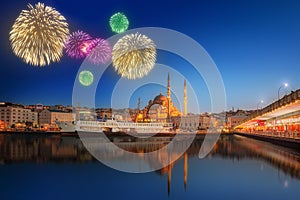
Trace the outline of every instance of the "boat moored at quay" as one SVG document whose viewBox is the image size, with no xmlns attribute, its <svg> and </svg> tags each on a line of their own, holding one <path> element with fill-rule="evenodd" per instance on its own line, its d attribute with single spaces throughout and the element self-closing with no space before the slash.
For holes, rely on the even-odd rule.
<svg viewBox="0 0 300 200">
<path fill-rule="evenodd" d="M 114 133 L 135 133 L 146 134 L 157 133 L 170 133 L 174 132 L 172 123 L 145 123 L 125 122 L 112 120 L 108 120 L 104 122 L 94 121 L 77 121 L 75 127 L 76 125 L 76 131 L 91 132 L 95 132 Z"/>
</svg>

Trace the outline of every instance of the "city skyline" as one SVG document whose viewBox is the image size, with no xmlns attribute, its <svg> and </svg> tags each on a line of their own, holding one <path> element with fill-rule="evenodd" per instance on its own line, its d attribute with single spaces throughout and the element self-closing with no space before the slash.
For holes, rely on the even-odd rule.
<svg viewBox="0 0 300 200">
<path fill-rule="evenodd" d="M 263 100 L 263 107 L 275 101 L 278 97 L 300 88 L 300 83 L 297 76 L 299 74 L 300 34 L 300 2 L 294 1 L 277 1 L 270 3 L 266 1 L 232 1 L 228 2 L 218 1 L 181 1 L 173 3 L 153 1 L 149 2 L 133 1 L 99 2 L 90 0 L 83 4 L 73 4 L 48 0 L 43 3 L 57 9 L 65 16 L 69 24 L 70 31 L 82 30 L 87 32 L 94 37 L 110 38 L 113 34 L 109 27 L 108 20 L 111 15 L 119 11 L 126 14 L 130 22 L 129 29 L 144 27 L 162 27 L 176 30 L 191 37 L 204 47 L 216 64 L 223 79 L 227 97 L 227 110 L 233 108 L 248 109 L 256 109 L 257 103 Z M 1 43 L 0 55 L 2 62 L 1 94 L 0 101 L 5 101 L 26 104 L 34 104 L 41 103 L 47 105 L 63 104 L 64 105 L 72 105 L 72 92 L 77 72 L 83 60 L 73 60 L 64 55 L 61 61 L 45 67 L 34 67 L 26 64 L 12 53 L 9 41 L 9 33 L 12 25 L 22 9 L 26 9 L 28 3 L 35 4 L 39 1 L 31 1 L 25 2 L 11 1 L 2 7 L 3 18 L 7 20 L 1 23 Z M 210 111 L 210 101 L 208 91 L 203 80 L 196 80 L 193 76 L 192 71 L 186 70 L 189 63 L 165 52 L 158 52 L 157 61 L 181 72 L 192 81 L 199 85 L 199 90 L 202 96 L 199 103 L 200 112 Z M 96 95 L 96 107 L 110 107 L 109 96 L 120 77 L 111 66 L 105 73 L 102 82 L 106 83 L 106 87 L 99 90 Z M 165 86 L 146 86 L 136 91 L 133 95 L 129 105 L 137 105 L 137 98 L 141 97 L 141 107 L 160 93 L 166 95 L 166 80 L 167 74 L 162 74 L 161 79 L 165 80 Z M 183 81 L 175 81 L 171 76 L 171 88 L 183 88 Z M 286 82 L 290 84 L 288 88 L 278 89 Z M 188 112 L 192 111 L 194 106 L 188 106 Z M 188 88 L 188 97 L 190 93 Z"/>
</svg>

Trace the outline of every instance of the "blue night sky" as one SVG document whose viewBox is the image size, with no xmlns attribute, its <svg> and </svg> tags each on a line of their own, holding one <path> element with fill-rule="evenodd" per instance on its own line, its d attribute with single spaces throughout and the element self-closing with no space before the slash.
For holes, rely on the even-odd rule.
<svg viewBox="0 0 300 200">
<path fill-rule="evenodd" d="M 259 0 L 237 1 L 210 0 L 204 1 L 177 1 L 153 0 L 149 1 L 139 0 L 113 0 L 101 1 L 97 0 L 73 1 L 61 1 L 47 0 L 41 2 L 53 7 L 66 17 L 69 24 L 70 31 L 82 30 L 94 37 L 108 38 L 115 34 L 111 32 L 108 22 L 111 15 L 119 11 L 125 13 L 130 22 L 129 28 L 152 27 L 162 27 L 172 29 L 188 35 L 202 45 L 214 61 L 218 68 L 223 79 L 227 97 L 227 108 L 256 109 L 258 103 L 262 98 L 264 107 L 276 100 L 278 88 L 286 82 L 290 83 L 289 88 L 280 90 L 280 96 L 300 88 L 300 1 Z M 39 1 L 27 1 L 11 0 L 1 4 L 0 55 L 1 60 L 0 101 L 6 101 L 27 104 L 41 103 L 47 105 L 61 104 L 66 105 L 72 104 L 72 91 L 78 70 L 83 60 L 74 60 L 64 55 L 59 63 L 53 63 L 49 66 L 43 67 L 34 67 L 26 64 L 12 53 L 9 41 L 9 33 L 14 22 L 23 8 L 27 9 L 27 3 L 35 4 Z M 187 70 L 189 64 L 183 60 L 163 52 L 158 52 L 157 60 L 161 63 L 168 65 L 184 74 L 190 83 L 199 81 L 199 87 L 194 88 L 200 97 L 200 111 L 210 111 L 209 93 L 203 80 L 193 80 L 193 71 Z M 119 78 L 111 66 L 106 72 L 102 80 L 107 86 L 96 91 L 96 107 L 110 107 L 110 95 Z M 137 97 L 141 97 L 142 106 L 161 92 L 165 94 L 167 90 L 163 87 L 147 85 L 138 89 L 132 96 L 130 100 L 130 107 L 136 107 Z M 174 80 L 171 73 L 171 87 L 183 88 L 183 80 Z M 195 111 L 193 101 L 189 101 L 188 112 Z M 162 74 L 161 78 L 166 82 L 167 74 Z M 172 95 L 175 104 L 177 104 L 176 98 Z M 179 102 L 182 95 L 179 95 Z"/>
</svg>

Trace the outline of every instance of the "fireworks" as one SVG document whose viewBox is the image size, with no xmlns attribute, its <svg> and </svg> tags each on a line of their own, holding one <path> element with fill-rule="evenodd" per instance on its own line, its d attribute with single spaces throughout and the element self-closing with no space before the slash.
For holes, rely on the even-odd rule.
<svg viewBox="0 0 300 200">
<path fill-rule="evenodd" d="M 123 14 L 119 12 L 111 16 L 109 23 L 111 28 L 113 32 L 120 33 L 121 33 L 128 29 L 129 23 L 129 22 L 126 16 Z"/>
<path fill-rule="evenodd" d="M 37 3 L 34 8 L 30 3 L 28 6 L 29 10 L 22 10 L 19 16 L 16 20 L 12 27 L 10 34 L 10 40 L 13 51 L 18 57 L 22 58 L 24 62 L 36 66 L 43 66 L 48 65 L 52 62 L 58 62 L 63 54 L 63 49 L 65 41 L 69 33 L 68 25 L 65 18 L 57 11 L 53 7 L 46 6 L 42 3 Z"/>
<path fill-rule="evenodd" d="M 78 59 L 83 58 L 88 54 L 89 41 L 93 39 L 91 37 L 89 34 L 85 33 L 82 31 L 76 31 L 69 35 L 67 39 L 65 44 L 66 54 L 71 57 L 74 58 Z"/>
<path fill-rule="evenodd" d="M 90 71 L 84 70 L 85 71 L 81 71 L 79 75 L 79 82 L 84 86 L 88 86 L 92 84 L 94 79 L 94 77 L 92 73 Z"/>
<path fill-rule="evenodd" d="M 113 65 L 118 74 L 129 79 L 141 78 L 149 73 L 153 67 L 155 63 L 156 59 L 156 50 L 154 42 L 146 36 L 138 33 L 126 35 L 117 41 L 113 48 L 112 55 L 112 59 Z"/>
<path fill-rule="evenodd" d="M 110 45 L 106 40 L 98 38 L 96 38 L 89 43 L 88 48 L 89 53 L 87 56 L 87 58 L 91 63 L 96 64 L 105 63 L 111 58 L 111 54 L 112 50 Z"/>
</svg>

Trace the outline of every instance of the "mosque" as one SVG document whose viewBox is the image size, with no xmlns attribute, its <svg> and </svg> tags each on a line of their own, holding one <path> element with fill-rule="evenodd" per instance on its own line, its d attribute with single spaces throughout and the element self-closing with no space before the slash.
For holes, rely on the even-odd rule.
<svg viewBox="0 0 300 200">
<path fill-rule="evenodd" d="M 186 116 L 187 114 L 187 99 L 186 86 L 186 82 L 184 79 L 184 109 L 183 114 L 174 106 L 171 97 L 170 75 L 171 74 L 168 74 L 167 87 L 167 96 L 162 95 L 161 93 L 152 100 L 150 100 L 146 106 L 141 111 L 140 106 L 140 100 L 139 98 L 138 105 L 138 113 L 137 113 L 135 121 L 138 122 L 160 122 L 164 123 L 171 122 L 171 118 L 173 117 Z"/>
</svg>

